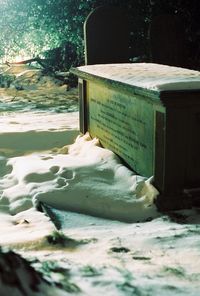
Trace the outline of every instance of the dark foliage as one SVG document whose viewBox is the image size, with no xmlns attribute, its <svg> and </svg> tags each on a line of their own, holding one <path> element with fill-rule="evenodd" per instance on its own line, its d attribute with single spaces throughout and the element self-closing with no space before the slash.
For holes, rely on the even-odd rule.
<svg viewBox="0 0 200 296">
<path fill-rule="evenodd" d="M 61 69 L 69 69 L 71 65 L 75 66 L 84 63 L 83 30 L 83 24 L 90 11 L 99 6 L 106 5 L 110 5 L 128 8 L 131 24 L 131 53 L 133 60 L 139 57 L 144 61 L 149 59 L 149 41 L 148 39 L 149 25 L 154 17 L 161 14 L 171 14 L 180 16 L 185 26 L 185 34 L 187 46 L 187 65 L 192 68 L 200 69 L 200 25 L 199 21 L 200 9 L 200 0 L 101 0 L 2 0 L 0 24 L 1 28 L 0 35 L 0 56 L 6 59 L 14 59 L 17 55 L 24 56 L 28 55 L 33 57 L 41 54 L 50 61 L 53 67 Z"/>
</svg>

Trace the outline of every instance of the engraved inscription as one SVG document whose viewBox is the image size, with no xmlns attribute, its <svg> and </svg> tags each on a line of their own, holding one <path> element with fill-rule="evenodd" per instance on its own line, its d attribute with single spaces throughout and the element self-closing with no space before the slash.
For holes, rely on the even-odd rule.
<svg viewBox="0 0 200 296">
<path fill-rule="evenodd" d="M 94 83 L 90 83 L 89 86 L 88 98 L 89 102 L 89 130 L 92 136 L 98 137 L 103 146 L 110 149 L 124 159 L 136 172 L 146 176 L 151 176 L 153 173 L 153 161 L 154 117 L 154 113 L 152 103 L 142 98 L 125 94 L 115 90 L 110 89 Z"/>
</svg>

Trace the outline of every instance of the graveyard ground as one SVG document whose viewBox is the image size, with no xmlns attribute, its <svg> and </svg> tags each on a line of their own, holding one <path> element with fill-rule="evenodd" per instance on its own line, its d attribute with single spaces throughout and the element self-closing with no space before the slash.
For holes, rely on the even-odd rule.
<svg viewBox="0 0 200 296">
<path fill-rule="evenodd" d="M 31 198 L 38 189 L 39 196 L 41 189 L 53 194 L 53 199 L 60 201 L 56 194 L 60 195 L 63 179 L 55 179 L 52 174 L 56 175 L 68 156 L 68 149 L 67 145 L 72 144 L 78 134 L 78 118 L 77 89 L 66 90 L 66 85 L 62 85 L 50 77 L 44 77 L 38 72 L 23 72 L 30 69 L 16 68 L 15 73 L 21 74 L 9 89 L 0 88 L 0 218 L 1 222 L 0 235 L 0 244 L 3 248 L 0 254 L 0 295 L 56 295 L 61 296 L 68 295 L 145 296 L 180 296 L 199 296 L 200 282 L 200 209 L 193 209 L 165 214 L 158 213 L 152 204 L 150 204 L 152 216 L 142 222 L 142 215 L 145 216 L 145 208 L 141 207 L 140 221 L 128 223 L 105 219 L 75 212 L 71 212 L 62 210 L 63 200 L 60 209 L 47 207 L 52 219 L 38 209 L 38 205 Z M 74 146 L 77 159 L 70 156 L 72 170 L 67 169 L 61 177 L 70 179 L 70 174 L 77 166 L 85 167 L 84 160 L 94 157 L 93 166 L 86 161 L 87 170 L 83 170 L 82 183 L 92 187 L 95 197 L 95 191 L 99 190 L 108 195 L 112 195 L 114 191 L 109 192 L 110 178 L 109 171 L 103 171 L 92 184 L 97 167 L 99 172 L 99 162 L 95 165 L 96 144 L 86 139 L 86 147 L 84 141 L 78 146 Z M 126 191 L 122 183 L 116 183 L 112 187 L 124 195 Z M 52 162 L 51 175 L 41 163 L 48 163 Z M 83 188 L 74 191 L 74 196 L 81 195 Z M 102 151 L 101 157 L 108 157 Z M 116 202 L 115 197 L 111 196 L 114 204 Z M 7 250 L 12 249 L 15 254 Z M 59 159 L 58 164 L 53 163 Z M 60 180 L 58 185 L 55 180 Z"/>
</svg>

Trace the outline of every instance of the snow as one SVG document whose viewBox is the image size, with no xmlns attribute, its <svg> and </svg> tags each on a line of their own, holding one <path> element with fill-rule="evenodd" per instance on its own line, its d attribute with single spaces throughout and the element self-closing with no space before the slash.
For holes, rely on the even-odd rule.
<svg viewBox="0 0 200 296">
<path fill-rule="evenodd" d="M 61 147 L 68 143 L 72 143 L 78 134 L 78 123 L 77 125 L 78 113 L 73 111 L 68 117 L 63 113 L 59 114 L 27 112 L 25 113 L 14 113 L 10 112 L 2 115 L 0 117 L 1 134 L 0 151 L 1 155 L 9 157 L 13 156 L 22 155 L 25 153 L 31 152 L 48 150 L 57 147 Z"/>
<path fill-rule="evenodd" d="M 122 164 L 116 155 L 112 152 L 106 149 L 99 147 L 97 139 L 91 140 L 88 135 L 77 138 L 76 142 L 68 148 L 68 154 L 53 154 L 49 153 L 35 154 L 12 158 L 6 164 L 12 168 L 11 173 L 2 178 L 1 185 L 3 190 L 1 201 L 4 211 L 7 205 L 8 212 L 14 215 L 34 205 L 37 206 L 41 201 L 47 204 L 60 209 L 71 210 L 117 219 L 129 221 L 144 221 L 150 218 L 158 216 L 157 211 L 153 202 L 158 193 L 156 189 L 151 185 L 150 180 L 146 181 L 144 177 L 137 176 Z"/>
<path fill-rule="evenodd" d="M 199 209 L 193 209 L 166 214 L 158 213 L 153 203 L 157 193 L 150 180 L 135 175 L 120 163 L 119 159 L 110 151 L 100 147 L 97 139 L 91 140 L 88 135 L 76 139 L 78 132 L 78 112 L 59 112 L 52 99 L 47 96 L 45 100 L 50 109 L 28 107 L 28 103 L 23 103 L 21 95 L 26 96 L 25 92 L 18 93 L 16 101 L 18 107 L 10 108 L 12 94 L 8 91 L 1 95 L 1 102 L 4 108 L 0 116 L 1 129 L 0 134 L 0 245 L 11 248 L 28 260 L 32 266 L 42 274 L 46 281 L 41 281 L 39 291 L 29 295 L 53 295 L 64 296 L 72 293 L 82 295 L 126 296 L 130 295 L 179 296 L 198 296 L 200 287 L 200 237 L 200 222 Z M 52 217 L 56 218 L 60 226 L 60 233 L 65 235 L 67 242 L 63 245 L 59 243 L 50 244 L 47 237 L 57 230 L 49 217 L 37 209 L 39 201 L 47 203 Z M 5 285 L 0 282 L 0 295 L 24 295 L 15 287 Z M 18 265 L 19 278 L 23 286 L 27 289 L 24 267 Z M 133 222 L 129 223 L 116 220 L 122 214 L 121 221 L 130 216 Z M 34 98 L 37 102 L 41 99 L 39 91 Z M 49 93 L 59 94 L 58 89 L 52 89 Z M 112 217 L 116 219 L 107 219 L 93 215 Z M 71 203 L 74 211 L 66 211 Z M 84 213 L 78 213 L 81 206 Z M 86 213 L 86 208 L 90 214 Z"/>
<path fill-rule="evenodd" d="M 120 64 L 103 64 L 82 66 L 78 67 L 79 70 L 85 73 L 109 79 L 131 85 L 147 89 L 159 91 L 180 90 L 191 90 L 200 89 L 200 72 L 192 70 L 181 68 L 164 65 L 149 63 L 124 63 Z"/>
</svg>

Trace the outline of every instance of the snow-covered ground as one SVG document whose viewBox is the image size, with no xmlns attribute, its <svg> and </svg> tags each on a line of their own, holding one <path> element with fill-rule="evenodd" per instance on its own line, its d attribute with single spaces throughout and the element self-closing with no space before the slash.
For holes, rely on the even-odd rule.
<svg viewBox="0 0 200 296">
<path fill-rule="evenodd" d="M 78 117 L 76 95 L 76 89 L 66 93 L 62 87 L 52 88 L 44 90 L 19 91 L 14 95 L 14 90 L 1 90 L 0 99 L 0 216 L 1 223 L 0 234 L 0 246 L 10 247 L 27 259 L 36 270 L 41 273 L 43 278 L 38 285 L 38 291 L 28 289 L 23 263 L 14 268 L 21 274 L 18 278 L 24 287 L 25 293 L 10 281 L 10 288 L 4 277 L 0 276 L 0 295 L 85 295 L 132 296 L 199 295 L 200 283 L 200 211 L 194 209 L 165 215 L 158 213 L 153 203 L 157 193 L 150 181 L 135 175 L 120 163 L 119 159 L 110 151 L 100 148 L 96 139 L 92 140 L 86 135 L 77 139 L 76 143 L 72 145 L 78 134 Z M 46 209 L 52 220 L 39 210 L 41 201 L 47 204 Z M 113 220 L 86 215 L 86 213 L 113 218 Z M 3 269 L 0 259 L 0 275 L 4 274 Z M 123 221 L 127 218 L 131 223 L 117 221 L 117 217 Z"/>
</svg>

